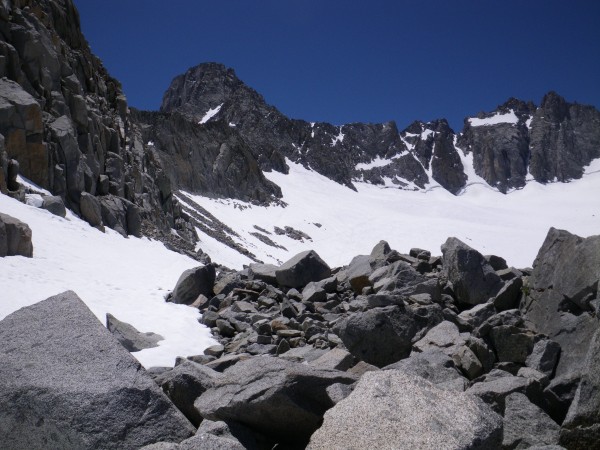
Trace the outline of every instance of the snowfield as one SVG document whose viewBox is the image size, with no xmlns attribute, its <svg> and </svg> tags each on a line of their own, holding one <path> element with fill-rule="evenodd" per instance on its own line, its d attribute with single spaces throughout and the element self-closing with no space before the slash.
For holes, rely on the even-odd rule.
<svg viewBox="0 0 600 450">
<path fill-rule="evenodd" d="M 198 265 L 197 261 L 166 249 L 162 243 L 133 237 L 125 238 L 108 228 L 104 234 L 69 212 L 65 219 L 53 215 L 47 211 L 23 204 L 0 193 L 0 211 L 24 221 L 31 227 L 34 251 L 33 258 L 15 256 L 0 258 L 0 319 L 22 307 L 30 305 L 66 290 L 72 290 L 77 293 L 102 323 L 106 324 L 106 313 L 111 313 L 118 319 L 129 323 L 142 332 L 152 331 L 165 337 L 157 347 L 132 353 L 145 367 L 158 366 L 173 366 L 176 357 L 201 354 L 205 348 L 215 343 L 208 328 L 198 323 L 199 312 L 193 308 L 164 302 L 164 295 L 173 288 L 182 272 Z"/>
<path fill-rule="evenodd" d="M 272 263 L 283 262 L 300 251 L 313 248 L 332 266 L 347 265 L 354 256 L 368 253 L 379 240 L 387 240 L 393 249 L 407 253 L 412 246 L 426 249 L 437 255 L 441 254 L 440 246 L 450 236 L 455 236 L 484 254 L 496 254 L 505 258 L 509 264 L 518 267 L 530 267 L 550 227 L 562 228 L 584 237 L 600 233 L 600 159 L 593 162 L 582 179 L 567 183 L 540 184 L 532 181 L 524 188 L 505 195 L 490 187 L 474 174 L 469 174 L 469 184 L 461 195 L 455 196 L 440 187 L 433 187 L 427 191 L 412 191 L 355 182 L 356 192 L 288 160 L 290 175 L 274 172 L 266 173 L 266 177 L 281 187 L 287 207 L 274 206 L 262 207 L 235 200 L 215 199 L 184 193 L 178 197 L 184 202 L 190 198 L 237 232 L 232 238 L 265 262 Z M 199 246 L 215 261 L 232 268 L 240 268 L 251 260 L 204 234 L 198 230 L 201 240 Z M 273 232 L 275 227 L 290 226 L 309 235 L 313 240 L 301 242 Z M 258 231 L 255 225 L 271 233 L 267 237 L 288 251 L 270 246 L 250 234 Z"/>
<path fill-rule="evenodd" d="M 454 196 L 432 183 L 429 191 L 411 191 L 356 182 L 358 193 L 288 160 L 291 174 L 267 173 L 267 177 L 281 187 L 287 206 L 260 207 L 235 200 L 215 199 L 184 193 L 178 196 L 183 203 L 196 202 L 238 233 L 231 237 L 265 262 L 279 263 L 306 249 L 315 249 L 331 267 L 348 264 L 354 255 L 367 254 L 380 239 L 387 240 L 394 249 L 407 253 L 411 247 L 425 248 L 437 255 L 441 254 L 440 245 L 450 236 L 455 236 L 485 254 L 496 254 L 505 258 L 510 266 L 530 267 L 551 225 L 582 236 L 600 234 L 600 160 L 595 160 L 581 180 L 543 185 L 531 182 L 523 189 L 504 195 L 491 188 L 473 174 L 469 174 L 469 183 L 462 195 Z M 198 323 L 199 312 L 191 307 L 166 303 L 163 296 L 172 289 L 183 271 L 198 265 L 196 261 L 168 250 L 159 242 L 131 237 L 126 239 L 109 228 L 103 234 L 69 212 L 65 220 L 44 210 L 20 203 L 0 194 L 0 211 L 20 219 L 33 229 L 34 258 L 16 257 L 0 258 L 0 319 L 18 309 L 69 289 L 75 291 L 104 324 L 106 312 L 144 332 L 152 331 L 164 337 L 157 348 L 143 350 L 133 354 L 144 366 L 173 366 L 176 357 L 201 354 L 206 347 L 214 344 L 209 329 Z M 199 231 L 201 241 L 197 244 L 217 262 L 237 270 L 252 260 Z M 291 226 L 312 238 L 302 242 L 274 232 L 274 227 Z M 250 233 L 261 233 L 283 248 L 269 246 Z"/>
</svg>

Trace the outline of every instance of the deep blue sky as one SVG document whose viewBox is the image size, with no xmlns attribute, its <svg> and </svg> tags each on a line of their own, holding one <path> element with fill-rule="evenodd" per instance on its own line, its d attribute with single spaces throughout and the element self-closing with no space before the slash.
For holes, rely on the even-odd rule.
<svg viewBox="0 0 600 450">
<path fill-rule="evenodd" d="M 216 61 L 234 68 L 239 78 L 262 94 L 268 102 L 290 117 L 341 124 L 355 121 L 376 122 L 395 120 L 401 130 L 415 119 L 428 120 L 445 117 L 456 130 L 461 130 L 464 117 L 493 109 L 511 96 L 539 103 L 544 93 L 553 89 L 570 101 L 600 106 L 600 1 L 519 0 L 431 0 L 427 1 L 373 0 L 366 1 L 288 0 L 101 0 L 74 0 L 80 12 L 83 31 L 96 55 L 100 57 L 111 74 L 121 81 L 130 105 L 143 109 L 158 109 L 163 94 L 173 77 L 201 62 Z"/>
</svg>

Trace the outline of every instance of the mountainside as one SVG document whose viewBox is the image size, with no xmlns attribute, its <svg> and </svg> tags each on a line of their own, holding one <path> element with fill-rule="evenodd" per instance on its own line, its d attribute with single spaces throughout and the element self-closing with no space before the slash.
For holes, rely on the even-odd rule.
<svg viewBox="0 0 600 450">
<path fill-rule="evenodd" d="M 457 196 L 472 183 L 485 183 L 503 194 L 523 187 L 531 180 L 543 183 L 581 178 L 587 165 L 600 156 L 600 112 L 592 107 L 569 103 L 551 91 L 538 106 L 512 98 L 495 110 L 465 119 L 463 131 L 457 134 L 444 119 L 424 123 L 417 120 L 400 132 L 396 123 L 332 125 L 288 118 L 235 76 L 234 70 L 215 63 L 201 64 L 176 77 L 165 93 L 159 112 L 130 110 L 119 84 L 92 53 L 80 29 L 78 14 L 70 0 L 22 0 L 0 4 L 0 166 L 0 191 L 21 200 L 31 191 L 18 175 L 51 192 L 54 202 L 61 202 L 95 228 L 111 227 L 124 235 L 144 235 L 160 239 L 170 247 L 198 259 L 203 257 L 202 247 L 196 252 L 199 232 L 254 260 L 261 258 L 236 235 L 236 224 L 222 222 L 209 210 L 184 199 L 184 193 L 212 198 L 233 199 L 253 205 L 285 205 L 288 201 L 272 174 L 289 174 L 292 162 L 357 192 L 364 183 L 378 187 L 427 192 L 440 187 Z M 261 243 L 274 240 L 257 230 Z"/>
<path fill-rule="evenodd" d="M 594 107 L 568 103 L 553 91 L 544 97 L 540 107 L 513 98 L 493 111 L 466 118 L 463 132 L 455 133 L 444 119 L 427 123 L 415 122 L 400 132 L 394 122 L 379 124 L 348 124 L 340 126 L 289 119 L 264 101 L 262 96 L 239 80 L 232 69 L 216 63 L 206 63 L 192 68 L 174 79 L 163 98 L 161 112 L 179 113 L 192 122 L 202 124 L 218 122 L 233 128 L 248 144 L 252 155 L 262 170 L 288 173 L 284 158 L 300 163 L 337 182 L 352 188 L 357 180 L 381 185 L 385 184 L 414 189 L 439 185 L 456 195 L 466 186 L 467 178 L 463 160 L 466 155 L 472 154 L 475 173 L 503 193 L 524 186 L 528 177 L 542 183 L 580 178 L 584 167 L 600 155 L 600 113 Z"/>
</svg>

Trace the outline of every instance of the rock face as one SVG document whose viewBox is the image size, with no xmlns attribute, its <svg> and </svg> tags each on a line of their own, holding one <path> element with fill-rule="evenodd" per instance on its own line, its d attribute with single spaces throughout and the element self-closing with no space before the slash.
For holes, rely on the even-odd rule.
<svg viewBox="0 0 600 450">
<path fill-rule="evenodd" d="M 353 393 L 326 413 L 322 427 L 313 434 L 308 449 L 351 448 L 429 448 L 488 449 L 499 448 L 502 440 L 502 418 L 475 397 L 438 388 L 421 378 L 408 375 L 395 369 L 378 372 L 366 372 L 358 383 Z"/>
<path fill-rule="evenodd" d="M 193 434 L 193 427 L 172 405 L 135 359 L 120 345 L 73 292 L 66 292 L 11 314 L 0 322 L 0 337 L 5 344 L 0 351 L 0 447 L 5 448 L 62 448 L 66 449 L 101 448 L 135 448 L 158 441 L 180 441 Z"/>
<path fill-rule="evenodd" d="M 32 236 L 32 232 L 29 226 L 23 222 L 11 216 L 0 213 L 0 257 L 19 255 L 28 257 L 32 257 L 33 253 Z"/>
<path fill-rule="evenodd" d="M 0 192 L 20 190 L 16 178 L 17 172 L 61 198 L 65 205 L 79 215 L 81 195 L 86 193 L 96 198 L 110 194 L 139 208 L 139 226 L 120 228 L 123 233 L 139 235 L 142 221 L 147 234 L 177 242 L 171 235 L 171 229 L 179 229 L 182 242 L 179 247 L 183 248 L 191 237 L 173 203 L 170 184 L 160 177 L 163 171 L 158 160 L 146 148 L 141 138 L 142 132 L 130 115 L 119 82 L 109 75 L 98 58 L 94 56 L 81 32 L 78 14 L 71 0 L 43 0 L 35 2 L 6 2 L 0 5 L 1 26 L 0 31 L 0 130 L 2 144 L 0 154 Z M 101 227 L 96 217 L 94 226 Z M 115 222 L 106 225 L 112 227 L 119 224 Z"/>
</svg>

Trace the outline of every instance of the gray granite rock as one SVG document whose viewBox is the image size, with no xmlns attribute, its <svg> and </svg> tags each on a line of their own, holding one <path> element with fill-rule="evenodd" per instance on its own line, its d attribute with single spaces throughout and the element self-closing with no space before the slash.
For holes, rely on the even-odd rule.
<svg viewBox="0 0 600 450">
<path fill-rule="evenodd" d="M 192 435 L 195 429 L 172 404 L 140 365 L 102 325 L 75 293 L 69 291 L 15 312 L 0 322 L 0 340 L 5 343 L 0 349 L 0 447 L 4 448 L 123 449 L 136 449 L 144 445 L 161 441 L 180 441 Z"/>
<path fill-rule="evenodd" d="M 285 442 L 296 444 L 307 441 L 309 437 L 320 424 L 323 413 L 334 404 L 326 394 L 326 388 L 336 383 L 353 384 L 357 377 L 340 371 L 320 369 L 276 358 L 259 356 L 238 363 L 224 372 L 223 377 L 216 382 L 214 387 L 208 390 L 196 400 L 195 406 L 203 417 L 212 420 L 236 421 L 260 432 Z"/>
<path fill-rule="evenodd" d="M 120 321 L 109 313 L 106 313 L 106 324 L 107 328 L 124 347 L 130 352 L 136 352 L 143 349 L 156 347 L 158 346 L 158 342 L 164 339 L 162 336 L 152 332 L 141 332 L 131 325 L 127 323 Z"/>
<path fill-rule="evenodd" d="M 308 448 L 312 450 L 321 449 L 346 448 L 362 449 L 369 448 L 404 448 L 437 449 L 442 448 L 465 449 L 499 449 L 502 438 L 502 418 L 481 401 L 472 396 L 439 388 L 422 378 L 407 374 L 397 369 L 365 373 L 357 385 L 353 393 L 326 412 L 323 424 L 312 436 Z"/>
</svg>

